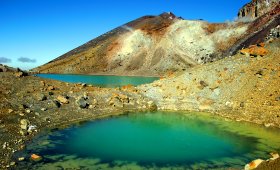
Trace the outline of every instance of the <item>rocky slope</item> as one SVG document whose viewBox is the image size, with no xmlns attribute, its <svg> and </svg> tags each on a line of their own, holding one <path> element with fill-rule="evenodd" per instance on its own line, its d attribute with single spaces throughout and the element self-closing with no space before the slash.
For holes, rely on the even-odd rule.
<svg viewBox="0 0 280 170">
<path fill-rule="evenodd" d="M 279 25 L 279 7 L 275 11 L 263 16 L 259 20 L 250 23 L 238 22 L 216 24 L 203 21 L 192 21 L 180 19 L 171 13 L 164 13 L 158 16 L 146 16 L 130 22 L 107 33 L 67 53 L 44 65 L 34 69 L 34 71 L 44 73 L 65 73 L 88 74 L 104 74 L 127 75 L 163 75 L 168 72 L 186 69 L 196 65 L 213 61 L 234 54 L 240 49 L 258 41 L 262 41 L 268 34 L 271 29 Z"/>
<path fill-rule="evenodd" d="M 280 1 L 278 0 L 252 0 L 252 1 L 248 3 L 241 8 L 238 13 L 238 18 L 243 20 L 247 20 L 248 21 L 253 20 L 261 16 L 275 8 L 279 3 Z"/>
<path fill-rule="evenodd" d="M 280 127 L 280 117 L 279 113 L 280 107 L 280 93 L 279 89 L 280 77 L 280 39 L 268 44 L 264 47 L 255 46 L 247 50 L 242 50 L 243 54 L 239 54 L 233 57 L 224 59 L 213 63 L 206 64 L 202 66 L 197 66 L 182 73 L 177 73 L 174 77 L 163 79 L 147 85 L 140 86 L 141 93 L 155 102 L 159 110 L 188 110 L 214 112 L 235 119 L 253 122 L 267 126 L 275 126 Z"/>
</svg>

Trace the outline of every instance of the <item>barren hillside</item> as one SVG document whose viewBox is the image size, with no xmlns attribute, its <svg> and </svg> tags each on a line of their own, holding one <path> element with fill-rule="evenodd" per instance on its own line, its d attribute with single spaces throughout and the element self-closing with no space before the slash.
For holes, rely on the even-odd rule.
<svg viewBox="0 0 280 170">
<path fill-rule="evenodd" d="M 209 62 L 234 54 L 240 49 L 258 41 L 262 41 L 269 33 L 271 29 L 279 25 L 279 5 L 273 10 L 272 10 L 253 22 L 211 23 L 199 20 L 191 21 L 180 18 L 171 13 L 164 13 L 158 16 L 146 16 L 135 20 L 119 27 L 67 53 L 44 65 L 33 70 L 43 73 L 65 73 L 88 74 L 102 74 L 125 75 L 155 75 L 153 76 L 163 75 L 168 72 L 183 70 L 192 66 Z"/>
</svg>

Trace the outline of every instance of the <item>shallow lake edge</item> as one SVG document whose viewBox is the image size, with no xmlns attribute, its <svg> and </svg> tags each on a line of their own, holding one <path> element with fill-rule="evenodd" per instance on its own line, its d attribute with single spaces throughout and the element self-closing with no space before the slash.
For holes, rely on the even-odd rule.
<svg viewBox="0 0 280 170">
<path fill-rule="evenodd" d="M 151 113 L 158 111 L 173 114 L 188 114 L 197 115 L 195 114 L 205 115 L 209 117 L 214 118 L 216 117 L 222 121 L 231 121 L 241 123 L 243 122 L 238 120 L 232 119 L 230 119 L 226 116 L 211 112 L 190 111 L 187 111 L 161 110 L 151 111 L 135 110 L 131 110 L 129 111 L 117 111 L 109 113 L 103 113 L 98 115 L 94 114 L 90 117 L 78 118 L 69 122 L 63 122 L 55 124 L 51 124 L 53 125 L 39 129 L 38 128 L 39 132 L 35 134 L 27 141 L 26 140 L 26 145 L 31 144 L 32 140 L 41 135 L 47 134 L 48 132 L 57 131 L 73 127 L 77 127 L 80 125 L 92 122 L 93 121 L 98 121 L 98 120 L 114 118 L 131 114 L 138 114 L 150 112 Z M 13 156 L 13 161 L 18 162 L 18 157 L 16 153 Z M 255 125 L 261 126 L 261 125 L 254 122 L 246 121 L 244 121 L 244 122 Z M 279 129 L 278 127 L 266 127 L 268 128 L 272 128 Z M 269 156 L 266 158 L 269 159 Z M 39 156 L 43 156 L 45 155 L 41 155 Z M 21 152 L 21 151 L 22 150 L 18 151 Z"/>
</svg>

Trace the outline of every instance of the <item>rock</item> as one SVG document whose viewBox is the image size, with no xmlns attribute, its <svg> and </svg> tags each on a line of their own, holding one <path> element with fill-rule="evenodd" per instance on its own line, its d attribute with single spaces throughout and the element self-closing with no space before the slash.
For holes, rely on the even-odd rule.
<svg viewBox="0 0 280 170">
<path fill-rule="evenodd" d="M 260 70 L 256 72 L 257 77 L 261 78 L 263 75 L 264 74 L 263 70 Z"/>
<path fill-rule="evenodd" d="M 38 100 L 38 101 L 42 101 L 47 100 L 47 98 L 44 94 L 40 94 L 37 96 Z"/>
<path fill-rule="evenodd" d="M 240 53 L 245 55 L 247 54 L 251 56 L 257 57 L 259 54 L 259 56 L 263 56 L 267 54 L 268 52 L 268 50 L 267 49 L 263 47 L 259 47 L 255 45 L 250 46 L 249 48 L 247 48 L 240 50 Z"/>
<path fill-rule="evenodd" d="M 41 161 L 42 159 L 42 157 L 36 154 L 32 154 L 30 158 L 31 160 L 37 162 L 37 161 Z"/>
<path fill-rule="evenodd" d="M 59 101 L 55 100 L 54 99 L 51 103 L 52 105 L 58 107 L 56 108 L 60 108 L 61 105 Z"/>
<path fill-rule="evenodd" d="M 240 105 L 240 107 L 245 107 L 245 103 L 243 102 L 241 102 Z"/>
<path fill-rule="evenodd" d="M 30 109 L 26 109 L 25 112 L 27 113 L 31 113 L 31 110 Z"/>
<path fill-rule="evenodd" d="M 10 166 L 13 166 L 17 163 L 13 161 L 13 162 L 10 163 Z"/>
<path fill-rule="evenodd" d="M 12 109 L 8 109 L 8 112 L 9 114 L 13 112 L 13 110 Z"/>
<path fill-rule="evenodd" d="M 27 109 L 29 107 L 25 104 L 23 104 L 18 107 L 21 109 Z"/>
<path fill-rule="evenodd" d="M 55 90 L 54 86 L 48 86 L 47 90 L 49 91 L 54 90 Z"/>
<path fill-rule="evenodd" d="M 45 86 L 45 82 L 44 81 L 40 81 L 40 84 L 43 86 Z"/>
<path fill-rule="evenodd" d="M 28 128 L 27 132 L 31 133 L 32 131 L 36 131 L 37 126 L 35 125 L 30 125 Z"/>
<path fill-rule="evenodd" d="M 264 125 L 265 127 L 269 127 L 273 126 L 273 123 L 265 123 Z"/>
<path fill-rule="evenodd" d="M 8 147 L 8 143 L 6 142 L 5 141 L 2 147 L 4 149 L 6 149 Z"/>
<path fill-rule="evenodd" d="M 24 161 L 26 159 L 24 157 L 20 157 L 19 156 L 18 161 Z"/>
<path fill-rule="evenodd" d="M 88 105 L 90 106 L 87 108 L 92 109 L 96 108 L 96 105 Z"/>
<path fill-rule="evenodd" d="M 51 96 L 52 95 L 54 95 L 54 93 L 52 92 L 47 93 Z"/>
<path fill-rule="evenodd" d="M 200 85 L 204 87 L 207 87 L 209 85 L 204 81 L 200 81 Z"/>
<path fill-rule="evenodd" d="M 41 111 L 46 111 L 48 109 L 46 108 L 41 108 Z M 36 113 L 35 112 L 35 114 L 36 114 Z"/>
<path fill-rule="evenodd" d="M 111 99 L 109 101 L 109 105 L 114 106 L 112 107 L 123 108 L 124 104 L 123 106 L 123 103 L 120 98 L 116 97 L 111 97 Z"/>
<path fill-rule="evenodd" d="M 21 119 L 20 121 L 20 125 L 21 129 L 26 130 L 28 129 L 28 126 L 30 122 L 26 119 Z"/>
<path fill-rule="evenodd" d="M 270 155 L 273 156 L 269 159 L 271 160 L 275 160 L 279 158 L 279 154 L 274 152 L 270 153 Z"/>
<path fill-rule="evenodd" d="M 156 111 L 157 110 L 157 106 L 153 101 L 149 101 L 148 104 L 148 108 L 149 106 L 150 111 Z"/>
<path fill-rule="evenodd" d="M 47 118 L 46 116 L 45 121 L 49 123 L 51 122 L 51 119 L 48 117 Z"/>
<path fill-rule="evenodd" d="M 257 46 L 261 47 L 265 47 L 265 43 L 263 41 L 262 43 L 258 43 Z"/>
<path fill-rule="evenodd" d="M 28 134 L 26 130 L 20 130 L 19 133 L 23 136 L 27 136 Z"/>
<path fill-rule="evenodd" d="M 83 109 L 88 108 L 89 104 L 84 97 L 80 97 L 77 101 L 78 102 L 76 102 L 79 107 Z"/>
<path fill-rule="evenodd" d="M 24 73 L 21 71 L 17 72 L 14 74 L 14 75 L 19 78 L 24 76 Z"/>
<path fill-rule="evenodd" d="M 63 104 L 68 104 L 69 102 L 67 98 L 67 97 L 61 95 L 60 94 L 57 98 L 58 101 Z"/>
<path fill-rule="evenodd" d="M 247 170 L 252 170 L 258 167 L 264 160 L 260 159 L 257 159 L 253 161 L 248 164 L 246 164 L 244 169 Z"/>
<path fill-rule="evenodd" d="M 279 96 L 275 98 L 275 101 L 280 101 L 280 96 Z"/>
</svg>

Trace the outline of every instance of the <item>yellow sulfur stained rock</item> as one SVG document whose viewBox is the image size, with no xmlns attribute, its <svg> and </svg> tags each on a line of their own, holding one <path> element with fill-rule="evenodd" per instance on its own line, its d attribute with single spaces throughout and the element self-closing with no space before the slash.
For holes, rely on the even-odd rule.
<svg viewBox="0 0 280 170">
<path fill-rule="evenodd" d="M 65 97 L 61 95 L 60 94 L 57 98 L 57 99 L 60 103 L 67 104 L 69 103 L 68 99 Z"/>
</svg>

